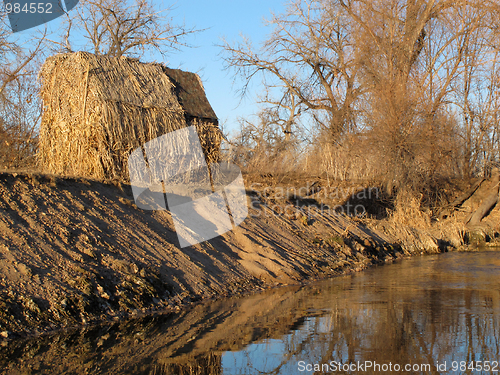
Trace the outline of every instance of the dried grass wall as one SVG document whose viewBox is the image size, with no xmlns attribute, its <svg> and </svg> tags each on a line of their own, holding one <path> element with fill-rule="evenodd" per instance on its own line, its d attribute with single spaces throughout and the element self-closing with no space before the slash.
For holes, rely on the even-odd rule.
<svg viewBox="0 0 500 375">
<path fill-rule="evenodd" d="M 222 140 L 222 133 L 218 127 L 214 122 L 207 120 L 195 118 L 191 118 L 187 120 L 188 126 L 196 126 L 202 148 L 205 154 L 207 163 L 216 163 L 220 161 L 220 148 Z"/>
<path fill-rule="evenodd" d="M 149 141 L 163 134 L 188 126 L 185 114 L 175 95 L 173 84 L 165 74 L 160 64 L 144 64 L 132 59 L 97 56 L 89 53 L 80 52 L 69 54 L 61 54 L 48 59 L 42 68 L 40 75 L 43 86 L 41 94 L 45 106 L 40 129 L 40 143 L 38 157 L 38 163 L 45 172 L 57 174 L 85 176 L 101 179 L 128 179 L 127 160 L 131 151 Z M 215 161 L 218 157 L 220 138 L 218 128 L 195 120 L 208 159 Z"/>
</svg>

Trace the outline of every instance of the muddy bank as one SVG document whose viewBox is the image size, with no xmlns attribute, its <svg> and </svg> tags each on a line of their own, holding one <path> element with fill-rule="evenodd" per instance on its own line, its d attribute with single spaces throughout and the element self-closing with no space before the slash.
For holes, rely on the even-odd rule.
<svg viewBox="0 0 500 375">
<path fill-rule="evenodd" d="M 28 173 L 0 173 L 0 338 L 9 340 L 28 335 L 38 335 L 61 328 L 92 324 L 100 321 L 117 320 L 158 311 L 173 311 L 197 301 L 252 292 L 280 285 L 295 284 L 361 270 L 371 265 L 426 252 L 438 252 L 446 248 L 435 241 L 435 246 L 405 246 L 388 232 L 315 205 L 305 210 L 293 209 L 293 200 L 265 196 L 254 190 L 248 190 L 249 216 L 238 229 L 201 244 L 179 250 L 172 220 L 168 211 L 144 211 L 135 206 L 130 187 L 119 183 L 67 178 Z"/>
</svg>

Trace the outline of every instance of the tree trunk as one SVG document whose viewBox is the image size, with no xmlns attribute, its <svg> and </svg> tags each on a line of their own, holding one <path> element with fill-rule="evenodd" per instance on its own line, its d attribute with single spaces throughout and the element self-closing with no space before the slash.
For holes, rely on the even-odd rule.
<svg viewBox="0 0 500 375">
<path fill-rule="evenodd" d="M 492 176 L 491 180 L 493 185 L 490 192 L 475 211 L 471 214 L 469 219 L 465 224 L 472 225 L 476 225 L 480 224 L 481 220 L 494 208 L 497 203 L 499 199 L 500 172 L 497 168 L 496 168 L 492 170 Z"/>
</svg>

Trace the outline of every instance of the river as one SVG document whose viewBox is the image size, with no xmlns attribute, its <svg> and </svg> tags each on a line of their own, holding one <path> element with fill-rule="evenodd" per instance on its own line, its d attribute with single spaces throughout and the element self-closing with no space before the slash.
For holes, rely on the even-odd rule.
<svg viewBox="0 0 500 375">
<path fill-rule="evenodd" d="M 499 249 L 465 253 L 449 253 L 415 258 L 373 268 L 360 273 L 295 287 L 283 287 L 244 297 L 199 304 L 184 311 L 61 333 L 28 341 L 15 341 L 0 348 L 0 366 L 4 373 L 15 374 L 43 373 L 108 374 L 242 374 L 382 373 L 475 374 L 500 373 L 500 254 Z"/>
</svg>

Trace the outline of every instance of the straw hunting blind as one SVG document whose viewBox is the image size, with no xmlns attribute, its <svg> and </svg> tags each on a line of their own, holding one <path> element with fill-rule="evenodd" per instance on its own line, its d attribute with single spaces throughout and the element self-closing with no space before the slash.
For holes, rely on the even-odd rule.
<svg viewBox="0 0 500 375">
<path fill-rule="evenodd" d="M 48 173 L 83 176 L 104 179 L 128 180 L 127 158 L 133 150 L 162 135 L 192 125 L 196 127 L 207 163 L 219 162 L 221 136 L 216 115 L 207 99 L 199 76 L 193 73 L 170 69 L 158 63 L 141 63 L 137 59 L 99 56 L 84 52 L 58 54 L 47 59 L 40 72 L 42 83 L 41 95 L 44 107 L 40 130 L 40 140 L 38 158 L 40 166 Z"/>
</svg>

